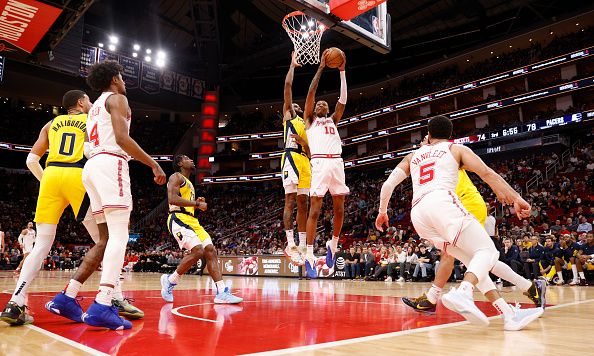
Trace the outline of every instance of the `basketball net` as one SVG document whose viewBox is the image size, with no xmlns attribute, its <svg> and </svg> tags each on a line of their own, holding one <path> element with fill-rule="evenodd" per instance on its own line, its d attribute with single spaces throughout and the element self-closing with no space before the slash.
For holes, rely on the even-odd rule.
<svg viewBox="0 0 594 356">
<path fill-rule="evenodd" d="M 321 38 L 326 28 L 323 24 L 299 11 L 294 11 L 284 17 L 282 24 L 293 43 L 297 63 L 302 64 L 318 64 L 320 61 L 319 55 Z"/>
</svg>

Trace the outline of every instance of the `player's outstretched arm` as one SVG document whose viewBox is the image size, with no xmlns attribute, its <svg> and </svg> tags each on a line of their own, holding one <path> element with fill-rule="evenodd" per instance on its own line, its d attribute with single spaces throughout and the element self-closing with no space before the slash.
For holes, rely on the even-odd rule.
<svg viewBox="0 0 594 356">
<path fill-rule="evenodd" d="M 380 194 L 380 200 L 379 213 L 376 219 L 376 227 L 379 231 L 383 231 L 383 227 L 384 225 L 388 226 L 389 222 L 389 218 L 387 214 L 387 210 L 389 202 L 395 188 L 410 175 L 410 161 L 413 153 L 410 153 L 399 163 L 382 186 Z"/>
<path fill-rule="evenodd" d="M 203 199 L 204 198 L 199 198 L 195 201 L 185 199 L 180 196 L 180 188 L 184 181 L 184 180 L 179 173 L 173 173 L 168 180 L 167 189 L 168 204 L 184 207 L 197 207 L 202 210 L 206 210 L 206 204 Z"/>
<path fill-rule="evenodd" d="M 294 68 L 302 66 L 297 63 L 294 51 L 291 57 L 291 64 L 288 71 L 285 79 L 284 90 L 283 116 L 284 121 L 290 120 L 294 118 L 296 114 L 293 108 L 292 89 L 293 80 L 294 76 Z"/>
<path fill-rule="evenodd" d="M 335 111 L 332 116 L 332 118 L 335 124 L 338 124 L 344 113 L 346 105 L 347 99 L 347 94 L 348 90 L 347 87 L 345 65 L 346 67 L 346 56 L 343 64 L 339 67 L 340 79 L 341 83 L 340 90 L 340 96 L 335 106 Z"/>
<path fill-rule="evenodd" d="M 328 50 L 325 50 L 322 54 L 320 64 L 318 69 L 310 85 L 307 96 L 304 109 L 304 119 L 307 126 L 311 124 L 313 120 L 315 101 L 315 97 L 317 89 L 323 70 L 325 66 L 325 57 Z"/>
<path fill-rule="evenodd" d="M 290 137 L 294 139 L 298 144 L 302 146 L 303 150 L 304 150 L 308 157 L 311 157 L 311 153 L 310 148 L 307 141 L 300 136 L 295 134 L 291 134 Z"/>
<path fill-rule="evenodd" d="M 483 181 L 489 185 L 496 195 L 499 201 L 505 204 L 513 205 L 519 218 L 525 218 L 529 216 L 531 207 L 502 177 L 484 163 L 481 158 L 477 155 L 468 147 L 461 145 L 453 145 L 451 150 L 455 157 L 458 156 L 461 167 L 469 171 L 476 173 Z"/>
<path fill-rule="evenodd" d="M 154 176 L 154 181 L 160 185 L 164 184 L 166 180 L 165 174 L 156 161 L 149 155 L 129 136 L 126 121 L 128 114 L 129 107 L 127 99 L 124 95 L 118 94 L 114 94 L 109 97 L 106 103 L 110 114 L 116 142 L 124 151 L 135 159 L 150 167 L 152 169 Z"/>
<path fill-rule="evenodd" d="M 39 136 L 32 148 L 26 159 L 26 164 L 29 169 L 36 178 L 41 181 L 44 171 L 39 162 L 41 158 L 45 154 L 49 147 L 48 131 L 51 124 L 50 120 L 41 130 Z"/>
</svg>

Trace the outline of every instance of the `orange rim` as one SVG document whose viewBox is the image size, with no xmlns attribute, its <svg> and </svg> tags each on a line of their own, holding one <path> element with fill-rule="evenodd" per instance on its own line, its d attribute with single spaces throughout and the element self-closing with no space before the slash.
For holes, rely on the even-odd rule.
<svg viewBox="0 0 594 356">
<path fill-rule="evenodd" d="M 324 25 L 317 20 L 312 17 L 307 16 L 307 15 L 302 12 L 297 10 L 290 13 L 285 16 L 282 21 L 282 25 L 285 30 L 289 33 L 296 34 L 300 34 L 303 32 L 289 28 L 287 24 L 287 20 L 292 17 L 301 16 L 308 17 L 315 21 L 317 25 L 316 29 L 315 31 L 311 31 L 312 34 L 316 34 L 321 33 L 326 30 L 324 29 L 319 29 L 320 25 Z"/>
</svg>

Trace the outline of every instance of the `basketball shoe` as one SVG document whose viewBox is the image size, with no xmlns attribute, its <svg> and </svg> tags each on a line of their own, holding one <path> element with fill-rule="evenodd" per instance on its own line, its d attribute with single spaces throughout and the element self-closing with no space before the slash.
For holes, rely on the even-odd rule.
<svg viewBox="0 0 594 356">
<path fill-rule="evenodd" d="M 117 306 L 108 306 L 98 303 L 95 301 L 82 316 L 82 321 L 86 324 L 91 326 L 108 328 L 112 330 L 124 330 L 131 329 L 132 325 L 129 321 L 119 316 Z"/>
<path fill-rule="evenodd" d="M 118 312 L 120 316 L 124 316 L 130 319 L 140 319 L 144 317 L 144 312 L 130 303 L 134 300 L 129 298 L 124 298 L 123 300 L 119 300 L 115 299 L 112 300 L 112 305 L 118 308 Z"/>
<path fill-rule="evenodd" d="M 489 326 L 489 321 L 485 314 L 476 306 L 472 297 L 458 290 L 454 286 L 451 291 L 443 295 L 441 299 L 444 306 L 449 309 L 461 315 L 472 324 L 485 326 Z"/>
<path fill-rule="evenodd" d="M 284 250 L 284 255 L 290 259 L 290 263 L 296 265 L 296 266 L 300 266 L 304 264 L 304 262 L 298 246 L 294 245 L 292 246 L 287 246 Z"/>
<path fill-rule="evenodd" d="M 31 315 L 27 313 L 28 307 L 24 305 L 20 306 L 14 302 L 9 301 L 2 313 L 0 315 L 0 320 L 4 321 L 12 326 L 16 326 L 29 324 L 33 323 L 34 319 Z"/>
<path fill-rule="evenodd" d="M 307 279 L 313 279 L 317 278 L 317 273 L 316 269 L 317 259 L 315 256 L 307 256 L 306 254 L 305 258 L 306 276 Z"/>
<path fill-rule="evenodd" d="M 511 306 L 514 311 L 514 316 L 510 318 L 504 318 L 504 330 L 509 331 L 517 331 L 521 330 L 527 326 L 528 324 L 537 319 L 543 314 L 544 310 L 542 307 L 535 308 L 521 309 L 518 304 L 516 307 Z"/>
<path fill-rule="evenodd" d="M 412 298 L 402 297 L 402 300 L 404 304 L 410 307 L 414 310 L 418 312 L 429 313 L 436 313 L 436 304 L 431 303 L 427 298 L 424 292 L 420 297 L 416 298 Z"/>
<path fill-rule="evenodd" d="M 45 304 L 45 308 L 52 313 L 66 318 L 79 323 L 82 323 L 82 316 L 83 312 L 81 307 L 77 299 L 67 296 L 63 291 L 57 294 L 52 300 Z"/>
<path fill-rule="evenodd" d="M 537 307 L 542 307 L 544 310 L 546 303 L 546 295 L 547 283 L 545 279 L 541 277 L 532 282 L 532 286 L 526 291 L 523 294 L 527 296 L 531 300 L 532 300 Z"/>
<path fill-rule="evenodd" d="M 174 299 L 172 292 L 176 284 L 174 284 L 170 283 L 168 279 L 169 275 L 167 274 L 163 274 L 160 279 L 162 288 L 161 291 L 161 295 L 163 299 L 167 302 L 168 302 L 172 303 Z"/>
<path fill-rule="evenodd" d="M 243 298 L 238 297 L 231 294 L 229 289 L 230 288 L 226 287 L 223 292 L 218 293 L 215 297 L 214 299 L 214 303 L 217 304 L 237 304 L 243 301 Z"/>
</svg>

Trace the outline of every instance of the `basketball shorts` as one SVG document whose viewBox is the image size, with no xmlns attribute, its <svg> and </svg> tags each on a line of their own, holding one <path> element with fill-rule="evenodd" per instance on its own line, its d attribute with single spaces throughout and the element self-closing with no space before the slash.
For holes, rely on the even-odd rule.
<svg viewBox="0 0 594 356">
<path fill-rule="evenodd" d="M 413 203 L 411 214 L 411 219 L 415 229 L 421 238 L 431 240 L 435 244 L 437 248 L 445 251 L 445 247 L 448 245 L 456 246 L 459 239 L 466 235 L 470 238 L 476 238 L 476 236 L 470 236 L 470 231 L 474 234 L 484 235 L 486 241 L 495 248 L 484 228 L 475 217 L 471 215 L 461 203 L 459 199 L 454 192 L 443 190 L 437 190 L 428 193 Z M 475 225 L 481 228 L 476 231 Z"/>
<path fill-rule="evenodd" d="M 78 167 L 70 167 L 48 166 L 45 170 L 41 181 L 34 221 L 37 223 L 58 224 L 59 221 L 66 207 L 70 205 L 78 221 L 82 221 L 89 207 L 89 198 L 86 194 L 85 187 L 83 186 L 82 175 L 83 169 Z"/>
<path fill-rule="evenodd" d="M 329 190 L 331 195 L 346 195 L 350 193 L 350 191 L 346 184 L 343 158 L 314 158 L 311 160 L 312 170 L 312 174 L 310 194 L 312 196 L 323 197 Z"/>
<path fill-rule="evenodd" d="M 198 219 L 188 214 L 180 213 L 171 213 L 168 217 L 167 223 L 169 231 L 174 237 L 178 243 L 179 247 L 182 249 L 190 250 L 197 246 L 201 245 L 203 247 L 213 244 L 209 234 L 205 230 L 198 221 Z"/>
<path fill-rule="evenodd" d="M 480 195 L 470 194 L 469 196 L 468 194 L 459 198 L 462 204 L 470 214 L 476 218 L 483 227 L 486 220 L 487 214 L 487 210 L 486 205 L 484 201 Z"/>
<path fill-rule="evenodd" d="M 311 167 L 309 158 L 296 152 L 284 152 L 281 161 L 283 163 L 281 168 L 282 172 L 283 186 L 286 194 L 298 193 L 299 194 L 309 194 L 309 190 L 311 185 Z"/>
<path fill-rule="evenodd" d="M 34 245 L 34 241 L 29 239 L 25 239 L 25 240 L 23 243 L 23 253 L 26 254 L 30 253 L 32 250 Z"/>
<path fill-rule="evenodd" d="M 84 186 L 89 196 L 93 216 L 97 218 L 102 215 L 105 209 L 123 209 L 132 210 L 132 199 L 128 161 L 122 156 L 109 153 L 99 153 L 88 160 L 84 167 L 82 177 Z M 98 222 L 102 222 L 99 218 Z"/>
</svg>

